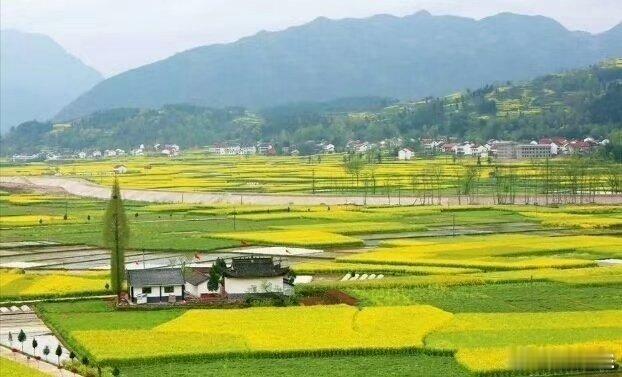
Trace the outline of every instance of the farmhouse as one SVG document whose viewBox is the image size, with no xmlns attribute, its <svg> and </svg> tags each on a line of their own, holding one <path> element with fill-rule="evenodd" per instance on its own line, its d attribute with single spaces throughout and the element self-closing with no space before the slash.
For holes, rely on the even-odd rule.
<svg viewBox="0 0 622 377">
<path fill-rule="evenodd" d="M 280 263 L 274 263 L 273 257 L 253 257 L 239 257 L 233 258 L 230 266 L 224 271 L 224 290 L 227 295 L 243 295 L 249 293 L 259 293 L 280 292 L 284 292 L 284 277 L 289 272 L 289 268 L 285 267 L 281 267 Z"/>
<path fill-rule="evenodd" d="M 401 160 L 410 160 L 413 156 L 413 151 L 407 148 L 404 148 L 398 151 L 398 159 Z"/>
<path fill-rule="evenodd" d="M 323 154 L 324 153 L 328 154 L 336 152 L 335 151 L 335 147 L 334 144 L 328 143 L 330 144 L 326 144 L 322 145 Z"/>
<path fill-rule="evenodd" d="M 182 274 L 182 270 L 178 268 L 165 268 L 161 269 L 139 269 L 127 271 L 127 278 L 130 298 L 132 302 L 140 304 L 144 303 L 173 302 L 184 300 L 184 278 Z"/>
<path fill-rule="evenodd" d="M 126 166 L 124 165 L 116 165 L 113 169 L 114 173 L 117 174 L 123 174 L 127 173 L 128 170 Z"/>
<path fill-rule="evenodd" d="M 210 290 L 208 287 L 209 274 L 205 273 L 198 269 L 188 269 L 184 274 L 185 283 L 184 286 L 186 292 L 191 295 L 198 298 L 203 298 L 207 296 L 217 294 L 221 292 L 221 287 L 215 291 Z"/>
</svg>

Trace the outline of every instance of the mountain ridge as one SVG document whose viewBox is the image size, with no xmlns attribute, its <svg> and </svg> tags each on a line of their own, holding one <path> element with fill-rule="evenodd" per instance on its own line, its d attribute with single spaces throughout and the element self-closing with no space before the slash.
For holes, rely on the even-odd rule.
<svg viewBox="0 0 622 377">
<path fill-rule="evenodd" d="M 175 143 L 185 148 L 233 140 L 243 144 L 253 144 L 260 140 L 269 140 L 279 145 L 297 145 L 304 154 L 309 140 L 325 140 L 341 147 L 349 139 L 376 141 L 390 137 L 414 138 L 453 137 L 474 141 L 493 139 L 527 140 L 556 136 L 571 138 L 583 138 L 587 136 L 605 138 L 622 127 L 622 58 L 581 69 L 544 75 L 529 81 L 512 84 L 500 82 L 439 98 L 426 98 L 416 101 L 399 102 L 395 99 L 376 97 L 343 98 L 326 102 L 297 102 L 254 111 L 238 107 L 214 108 L 183 104 L 146 109 L 126 108 L 104 110 L 73 120 L 69 127 L 55 128 L 52 122 L 30 122 L 22 124 L 1 141 L 3 153 L 30 153 L 44 149 L 65 149 L 74 150 L 96 148 L 100 149 L 131 148 L 139 144 L 162 143 Z"/>
<path fill-rule="evenodd" d="M 0 29 L 1 47 L 0 67 L 2 79 L 0 83 L 1 99 L 1 108 L 0 131 L 6 131 L 11 127 L 31 119 L 47 120 L 58 112 L 61 108 L 100 81 L 103 77 L 94 69 L 84 64 L 81 60 L 67 52 L 62 46 L 47 35 L 35 33 L 27 33 L 12 29 Z"/>
<path fill-rule="evenodd" d="M 308 23 L 278 31 L 258 33 L 231 43 L 200 46 L 174 55 L 166 59 L 136 68 L 105 80 L 67 106 L 56 116 L 56 120 L 67 120 L 99 110 L 118 107 L 156 107 L 174 103 L 187 103 L 202 106 L 243 106 L 251 108 L 274 106 L 293 101 L 326 101 L 340 97 L 378 96 L 408 99 L 441 95 L 499 80 L 522 80 L 549 72 L 580 67 L 622 54 L 617 33 L 583 34 L 569 31 L 556 21 L 542 16 L 527 16 L 505 13 L 479 20 L 454 16 L 436 16 L 419 12 L 405 17 L 378 15 L 362 19 L 355 18 L 336 20 L 318 18 Z"/>
</svg>

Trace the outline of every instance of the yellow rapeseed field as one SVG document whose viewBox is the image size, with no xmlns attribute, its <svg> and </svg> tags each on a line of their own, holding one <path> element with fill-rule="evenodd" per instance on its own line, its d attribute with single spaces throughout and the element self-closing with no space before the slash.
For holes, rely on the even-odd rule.
<svg viewBox="0 0 622 377">
<path fill-rule="evenodd" d="M 581 214 L 559 213 L 526 212 L 520 212 L 521 215 L 539 220 L 542 225 L 552 227 L 559 227 L 563 228 L 572 227 L 585 229 L 604 228 L 618 228 L 622 227 L 622 215 L 609 217 L 594 215 Z"/>
<path fill-rule="evenodd" d="M 31 226 L 40 225 L 57 224 L 75 221 L 70 217 L 65 221 L 63 216 L 39 215 L 13 215 L 11 216 L 0 216 L 0 226 Z"/>
<path fill-rule="evenodd" d="M 392 274 L 420 275 L 443 274 L 453 274 L 470 273 L 480 271 L 477 269 L 446 267 L 422 266 L 409 266 L 355 263 L 315 262 L 304 262 L 290 266 L 297 274 L 322 274 L 341 273 L 354 272 L 359 273 Z"/>
<path fill-rule="evenodd" d="M 72 337 L 80 344 L 86 347 L 99 361 L 170 356 L 190 355 L 221 354 L 245 352 L 249 349 L 244 338 L 228 333 L 221 333 L 215 332 L 210 336 L 195 332 L 182 331 L 178 332 L 161 332 L 150 330 L 99 330 L 77 331 L 71 333 Z"/>
<path fill-rule="evenodd" d="M 100 292 L 105 291 L 105 286 L 109 281 L 106 276 L 94 277 L 86 277 L 67 275 L 53 274 L 55 275 L 41 275 L 29 286 L 21 291 L 21 295 L 28 296 L 51 295 L 56 295 L 86 292 Z M 35 275 L 24 275 L 29 278 Z"/>
<path fill-rule="evenodd" d="M 538 258 L 468 258 L 461 259 L 439 258 L 429 258 L 416 251 L 405 249 L 394 248 L 396 249 L 381 250 L 350 256 L 340 257 L 338 261 L 357 263 L 372 263 L 401 265 L 424 266 L 459 267 L 492 270 L 514 270 L 540 268 L 557 268 L 588 267 L 597 265 L 594 261 L 581 259 L 559 258 L 548 258 L 544 257 Z"/>
<path fill-rule="evenodd" d="M 517 354 L 530 352 L 538 354 L 565 353 L 571 353 L 597 355 L 602 355 L 613 354 L 617 361 L 622 360 L 622 341 L 604 341 L 602 342 L 596 342 L 560 345 L 509 347 L 491 347 L 463 348 L 458 350 L 455 355 L 456 360 L 470 371 L 478 373 L 505 372 L 517 369 L 512 359 Z"/>
<path fill-rule="evenodd" d="M 444 273 L 421 276 L 386 276 L 380 280 L 332 281 L 319 281 L 311 283 L 312 286 L 321 286 L 362 289 L 387 288 L 399 288 L 437 286 L 478 285 L 506 282 L 551 281 L 557 281 L 572 284 L 614 284 L 622 280 L 622 266 L 614 267 L 572 268 L 565 269 L 545 268 L 467 273 L 450 274 Z M 398 268 L 402 268 L 407 266 L 392 266 Z M 391 274 L 388 269 L 384 274 Z"/>
<path fill-rule="evenodd" d="M 451 322 L 438 331 L 444 333 L 466 331 L 507 330 L 532 329 L 537 328 L 557 329 L 611 327 L 622 327 L 622 310 L 605 310 L 601 311 L 554 312 L 518 313 L 461 313 L 455 314 Z"/>
<path fill-rule="evenodd" d="M 447 325 L 428 335 L 425 340 L 426 347 L 444 350 L 456 350 L 466 348 L 491 347 L 538 346 L 571 344 L 589 342 L 612 341 L 622 341 L 622 310 L 602 310 L 598 311 L 514 313 L 457 313 Z"/>
<path fill-rule="evenodd" d="M 36 366 L 30 367 L 15 361 L 9 359 L 4 357 L 0 357 L 0 377 L 47 377 L 50 375 L 40 371 L 36 369 Z"/>
<path fill-rule="evenodd" d="M 2 288 L 23 277 L 24 275 L 25 274 L 11 272 L 11 271 L 0 270 L 0 288 Z"/>
<path fill-rule="evenodd" d="M 74 275 L 55 273 L 50 274 L 42 273 L 30 273 L 24 274 L 8 271 L 2 271 L 0 274 L 0 297 L 18 297 L 22 298 L 37 297 L 51 297 L 78 294 L 105 293 L 105 285 L 110 281 L 106 275 L 99 273 Z"/>
<path fill-rule="evenodd" d="M 344 305 L 310 306 L 277 308 L 273 307 L 219 310 L 190 310 L 176 318 L 147 331 L 74 331 L 71 335 L 94 356 L 99 360 L 121 359 L 139 357 L 153 357 L 165 354 L 216 354 L 258 352 L 277 354 L 285 352 L 297 352 L 332 351 L 355 349 L 394 349 L 422 347 L 425 335 L 438 328 L 451 319 L 452 314 L 427 305 L 415 306 L 381 307 L 359 309 Z"/>
<path fill-rule="evenodd" d="M 397 239 L 383 242 L 381 247 L 365 253 L 359 253 L 338 258 L 339 262 L 432 266 L 478 268 L 491 270 L 514 269 L 555 268 L 588 267 L 595 265 L 594 259 L 604 256 L 617 257 L 622 249 L 622 238 L 611 236 L 563 236 L 553 237 L 540 235 L 498 234 L 497 235 L 465 236 L 428 239 Z M 562 254 L 576 253 L 568 256 Z"/>
<path fill-rule="evenodd" d="M 274 226 L 273 229 L 292 230 L 317 230 L 330 232 L 347 235 L 373 233 L 408 232 L 425 230 L 425 227 L 406 223 L 394 222 L 368 222 L 362 221 L 360 222 L 341 222 L 321 224 L 297 225 Z"/>
</svg>

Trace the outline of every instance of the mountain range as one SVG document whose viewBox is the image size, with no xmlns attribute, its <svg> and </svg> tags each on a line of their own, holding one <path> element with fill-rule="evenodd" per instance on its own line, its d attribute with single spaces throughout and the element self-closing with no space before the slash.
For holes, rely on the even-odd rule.
<svg viewBox="0 0 622 377">
<path fill-rule="evenodd" d="M 15 30 L 0 30 L 0 132 L 7 132 L 9 128 L 30 120 L 46 120 L 52 117 L 68 103 L 100 81 L 102 77 L 97 71 L 87 66 L 78 59 L 67 52 L 57 43 L 45 35 L 19 32 Z"/>
<path fill-rule="evenodd" d="M 491 139 L 532 140 L 544 137 L 560 136 L 570 138 L 583 138 L 587 136 L 620 140 L 614 133 L 622 128 L 622 59 L 615 59 L 587 68 L 546 75 L 527 81 L 510 84 L 506 82 L 487 85 L 475 90 L 468 90 L 442 97 L 398 102 L 394 99 L 375 97 L 345 98 L 323 102 L 301 102 L 255 110 L 238 107 L 212 108 L 193 105 L 167 105 L 157 108 L 118 108 L 100 111 L 75 119 L 68 124 L 56 125 L 52 122 L 29 122 L 21 124 L 2 139 L 1 154 L 32 153 L 46 149 L 67 151 L 122 148 L 129 149 L 141 144 L 176 143 L 185 148 L 200 147 L 213 143 L 232 141 L 242 144 L 253 144 L 260 140 L 270 141 L 278 146 L 296 146 L 302 154 L 313 153 L 314 144 L 323 139 L 340 148 L 349 140 L 379 141 L 385 138 L 401 137 L 405 139 L 455 137 L 460 139 L 481 142 Z"/>
<path fill-rule="evenodd" d="M 213 107 L 244 106 L 253 109 L 300 101 L 324 101 L 345 97 L 375 96 L 396 98 L 401 100 L 443 95 L 469 87 L 477 87 L 496 81 L 521 80 L 552 72 L 589 65 L 610 57 L 622 56 L 622 24 L 604 33 L 594 35 L 584 32 L 569 31 L 555 20 L 540 16 L 527 16 L 505 13 L 478 20 L 453 16 L 435 16 L 423 11 L 404 17 L 379 15 L 368 18 L 334 20 L 319 18 L 309 23 L 277 32 L 261 32 L 233 43 L 202 46 L 175 55 L 167 59 L 137 68 L 104 80 L 69 104 L 55 118 L 59 121 L 70 120 L 96 111 L 121 107 L 154 108 L 169 104 L 188 104 Z"/>
</svg>

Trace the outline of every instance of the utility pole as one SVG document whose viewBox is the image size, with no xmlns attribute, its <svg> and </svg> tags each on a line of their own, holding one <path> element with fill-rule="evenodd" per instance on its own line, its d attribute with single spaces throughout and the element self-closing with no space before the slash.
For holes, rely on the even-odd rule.
<svg viewBox="0 0 622 377">
<path fill-rule="evenodd" d="M 455 237 L 455 213 L 452 213 L 452 237 Z"/>
<path fill-rule="evenodd" d="M 235 232 L 236 230 L 236 210 L 234 207 L 233 216 L 233 228 Z"/>
</svg>

